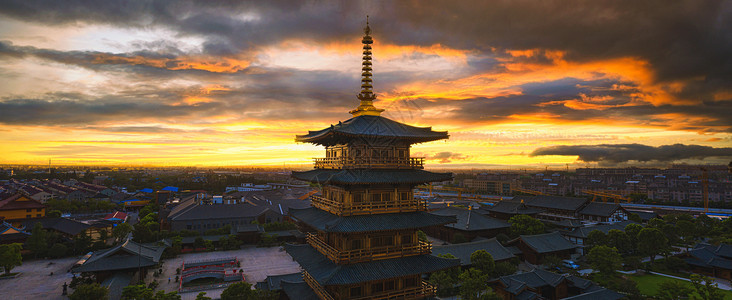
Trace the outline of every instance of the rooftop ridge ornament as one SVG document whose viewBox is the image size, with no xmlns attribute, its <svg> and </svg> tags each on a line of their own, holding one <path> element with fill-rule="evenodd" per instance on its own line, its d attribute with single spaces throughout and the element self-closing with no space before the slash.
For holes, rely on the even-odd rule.
<svg viewBox="0 0 732 300">
<path fill-rule="evenodd" d="M 373 106 L 373 101 L 376 97 L 373 91 L 372 80 L 371 44 L 373 44 L 373 40 L 370 34 L 371 30 L 369 24 L 367 14 L 367 21 L 364 30 L 365 35 L 362 40 L 363 46 L 363 54 L 361 86 L 361 90 L 357 97 L 360 101 L 360 105 L 355 109 L 349 112 L 355 117 L 363 115 L 380 116 L 380 113 L 384 111 L 384 109 L 379 109 Z"/>
</svg>

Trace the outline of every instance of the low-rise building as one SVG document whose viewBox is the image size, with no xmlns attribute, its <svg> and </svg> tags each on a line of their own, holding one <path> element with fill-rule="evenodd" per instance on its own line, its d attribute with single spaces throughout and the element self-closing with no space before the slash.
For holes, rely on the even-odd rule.
<svg viewBox="0 0 732 300">
<path fill-rule="evenodd" d="M 614 203 L 591 202 L 584 207 L 579 213 L 582 220 L 609 223 L 620 222 L 628 220 L 628 213 L 620 204 Z"/>
<path fill-rule="evenodd" d="M 428 227 L 424 230 L 428 235 L 450 242 L 454 242 L 455 238 L 458 234 L 462 235 L 466 241 L 471 241 L 477 237 L 491 238 L 501 233 L 507 234 L 510 228 L 510 224 L 504 221 L 486 216 L 470 209 L 457 208 L 459 207 L 447 207 L 429 213 L 441 216 L 455 216 L 458 222 L 439 226 Z"/>
<path fill-rule="evenodd" d="M 578 246 L 569 241 L 557 232 L 550 233 L 533 235 L 521 235 L 520 237 L 508 242 L 506 246 L 515 247 L 520 251 L 519 257 L 533 264 L 542 264 L 546 256 L 555 256 L 560 258 L 569 259 L 571 255 L 576 253 L 576 249 Z"/>
<path fill-rule="evenodd" d="M 19 226 L 24 221 L 45 217 L 46 210 L 46 206 L 40 202 L 18 193 L 19 194 L 6 194 L 0 195 L 0 219 L 8 222 L 15 226 Z"/>
</svg>

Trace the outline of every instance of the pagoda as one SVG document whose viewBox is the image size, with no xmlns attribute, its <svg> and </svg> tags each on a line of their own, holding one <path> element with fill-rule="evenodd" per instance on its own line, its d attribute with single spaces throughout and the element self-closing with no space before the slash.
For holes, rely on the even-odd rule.
<svg viewBox="0 0 732 300">
<path fill-rule="evenodd" d="M 297 136 L 296 141 L 326 146 L 326 157 L 315 159 L 315 170 L 292 173 L 294 178 L 319 184 L 322 188 L 320 196 L 311 196 L 312 207 L 305 209 L 291 209 L 290 214 L 307 233 L 307 244 L 285 246 L 286 251 L 301 265 L 305 286 L 321 299 L 421 299 L 434 296 L 435 288 L 422 279 L 422 275 L 447 268 L 459 266 L 459 260 L 441 258 L 431 255 L 431 243 L 419 240 L 417 233 L 420 228 L 448 224 L 456 221 L 454 216 L 439 216 L 426 213 L 426 202 L 415 198 L 413 192 L 414 185 L 452 179 L 452 174 L 423 171 L 425 159 L 410 157 L 411 144 L 447 139 L 447 132 L 433 131 L 429 128 L 415 127 L 394 121 L 379 115 L 385 110 L 374 107 L 373 102 L 377 96 L 373 93 L 371 51 L 373 42 L 368 21 L 363 39 L 363 62 L 359 106 L 351 111 L 352 118 L 324 129 Z M 298 293 L 298 299 L 306 296 Z"/>
</svg>

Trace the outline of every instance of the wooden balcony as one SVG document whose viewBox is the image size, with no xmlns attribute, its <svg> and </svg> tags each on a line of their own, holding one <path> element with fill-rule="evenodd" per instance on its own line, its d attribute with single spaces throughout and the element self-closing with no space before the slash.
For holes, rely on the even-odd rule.
<svg viewBox="0 0 732 300">
<path fill-rule="evenodd" d="M 345 203 L 319 196 L 310 196 L 312 206 L 340 216 L 361 215 L 365 215 L 377 213 L 393 213 L 419 211 L 423 211 L 427 209 L 427 201 L 415 198 L 409 200 L 397 201 L 392 199 L 385 201 L 373 202 L 375 201 L 366 201 L 355 203 Z"/>
<path fill-rule="evenodd" d="M 430 254 L 432 245 L 428 242 L 423 242 L 419 240 L 417 244 L 393 246 L 377 247 L 362 249 L 341 251 L 329 245 L 312 233 L 308 233 L 307 238 L 308 243 L 331 260 L 337 264 L 346 263 L 351 263 L 375 260 L 376 259 L 387 259 L 415 255 Z"/>
<path fill-rule="evenodd" d="M 313 278 L 312 277 L 307 271 L 303 270 L 303 279 L 312 289 L 320 299 L 327 300 L 335 300 L 317 281 Z"/>
<path fill-rule="evenodd" d="M 370 299 L 374 300 L 395 299 L 421 299 L 434 296 L 436 292 L 436 288 L 426 281 L 422 281 L 420 286 L 407 288 L 399 290 L 388 292 L 381 293 L 364 297 L 353 298 L 350 300 L 361 300 Z"/>
<path fill-rule="evenodd" d="M 342 169 L 365 168 L 399 169 L 424 169 L 424 158 L 420 157 L 411 157 L 407 158 L 395 157 L 376 158 L 362 157 L 355 158 L 345 157 L 328 157 L 326 158 L 314 158 L 315 164 L 314 168 L 319 169 Z"/>
</svg>

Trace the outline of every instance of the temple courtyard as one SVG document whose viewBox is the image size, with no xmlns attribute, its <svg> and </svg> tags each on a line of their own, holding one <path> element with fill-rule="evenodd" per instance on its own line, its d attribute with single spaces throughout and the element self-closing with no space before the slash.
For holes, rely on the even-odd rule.
<svg viewBox="0 0 732 300">
<path fill-rule="evenodd" d="M 184 261 L 208 260 L 220 258 L 235 257 L 240 261 L 246 281 L 253 285 L 269 276 L 299 272 L 299 266 L 281 247 L 261 248 L 250 246 L 239 250 L 208 252 L 184 254 L 172 259 L 165 259 L 163 265 L 163 274 L 158 277 L 151 276 L 154 270 L 150 270 L 146 279 L 147 283 L 157 279 L 159 286 L 157 290 L 178 291 L 178 285 L 175 281 L 176 269 L 180 267 Z M 65 282 L 70 284 L 72 275 L 66 271 L 80 258 L 78 257 L 57 259 L 24 261 L 22 266 L 14 268 L 11 272 L 20 272 L 21 276 L 11 279 L 0 280 L 0 288 L 3 292 L 3 299 L 68 299 L 62 295 L 62 287 Z M 208 297 L 217 298 L 222 292 L 224 288 L 205 290 Z M 199 292 L 180 293 L 183 300 L 194 299 Z M 167 278 L 171 278 L 170 283 Z"/>
</svg>

